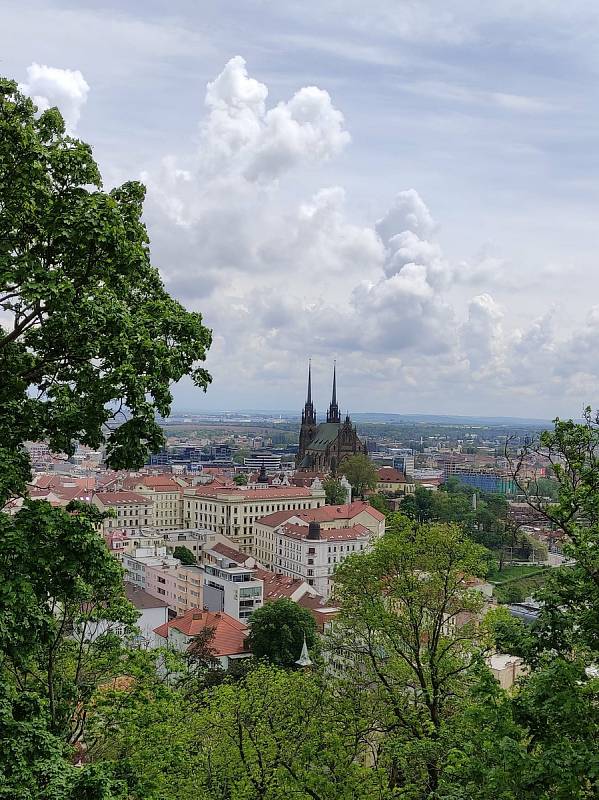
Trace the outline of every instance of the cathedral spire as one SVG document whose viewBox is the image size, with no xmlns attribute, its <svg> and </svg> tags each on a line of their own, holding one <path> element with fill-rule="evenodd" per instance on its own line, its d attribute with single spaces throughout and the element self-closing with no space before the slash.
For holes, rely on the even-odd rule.
<svg viewBox="0 0 599 800">
<path fill-rule="evenodd" d="M 309 362 L 308 378 L 307 397 L 302 416 L 302 422 L 311 425 L 316 425 L 316 418 L 311 393 L 311 358 Z"/>
<path fill-rule="evenodd" d="M 327 417 L 327 422 L 332 423 L 340 423 L 340 417 L 336 394 L 336 360 L 334 363 L 333 377 L 332 398 Z"/>
</svg>

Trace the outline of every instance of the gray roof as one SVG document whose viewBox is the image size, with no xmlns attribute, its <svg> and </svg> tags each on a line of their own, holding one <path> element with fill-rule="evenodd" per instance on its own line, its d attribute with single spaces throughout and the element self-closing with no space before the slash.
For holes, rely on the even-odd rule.
<svg viewBox="0 0 599 800">
<path fill-rule="evenodd" d="M 313 450 L 324 451 L 329 446 L 336 441 L 339 435 L 339 431 L 341 426 L 339 423 L 322 423 L 318 425 L 313 439 L 310 443 L 307 448 L 308 451 Z"/>
<path fill-rule="evenodd" d="M 126 597 L 138 610 L 153 608 L 159 608 L 168 607 L 168 603 L 167 603 L 161 599 L 154 597 L 142 589 L 137 587 L 129 582 L 125 582 L 124 585 Z"/>
</svg>

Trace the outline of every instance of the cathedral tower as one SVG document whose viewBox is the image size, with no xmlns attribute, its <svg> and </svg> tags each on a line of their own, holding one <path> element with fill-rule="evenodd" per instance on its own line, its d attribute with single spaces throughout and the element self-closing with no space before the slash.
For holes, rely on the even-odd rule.
<svg viewBox="0 0 599 800">
<path fill-rule="evenodd" d="M 334 362 L 333 381 L 332 394 L 332 398 L 327 415 L 327 423 L 340 423 L 340 415 L 336 395 L 336 362 Z"/>
<path fill-rule="evenodd" d="M 299 441 L 299 447 L 296 462 L 298 465 L 303 460 L 307 447 L 313 439 L 317 429 L 316 414 L 312 400 L 311 387 L 311 362 L 309 362 L 308 378 L 307 397 L 305 405 L 302 414 L 302 418 Z"/>
</svg>

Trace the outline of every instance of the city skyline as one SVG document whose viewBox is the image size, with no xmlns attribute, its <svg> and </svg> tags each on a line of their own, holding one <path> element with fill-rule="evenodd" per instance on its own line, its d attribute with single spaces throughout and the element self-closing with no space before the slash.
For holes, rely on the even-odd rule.
<svg viewBox="0 0 599 800">
<path fill-rule="evenodd" d="M 311 355 L 319 382 L 336 356 L 342 376 L 343 407 L 353 411 L 534 417 L 578 416 L 598 391 L 599 308 L 595 305 L 599 165 L 594 154 L 599 119 L 595 108 L 599 11 L 580 1 L 567 5 L 530 2 L 521 10 L 504 1 L 485 9 L 473 2 L 405 4 L 377 1 L 366 15 L 357 3 L 323 2 L 307 16 L 300 4 L 231 3 L 181 4 L 167 12 L 159 4 L 8 1 L 4 13 L 2 73 L 19 81 L 40 106 L 58 103 L 71 130 L 92 145 L 108 186 L 140 177 L 148 187 L 145 213 L 154 261 L 160 268 L 168 290 L 189 308 L 200 310 L 215 336 L 206 365 L 215 378 L 205 397 L 185 380 L 175 388 L 175 406 L 208 410 L 220 406 L 297 408 L 303 395 L 303 366 Z"/>
</svg>

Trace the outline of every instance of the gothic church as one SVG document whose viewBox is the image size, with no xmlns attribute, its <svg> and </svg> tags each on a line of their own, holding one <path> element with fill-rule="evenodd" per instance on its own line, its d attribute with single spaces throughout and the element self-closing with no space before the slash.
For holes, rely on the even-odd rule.
<svg viewBox="0 0 599 800">
<path fill-rule="evenodd" d="M 348 414 L 342 424 L 336 397 L 336 366 L 334 366 L 333 379 L 332 398 L 325 422 L 317 424 L 316 415 L 311 396 L 311 365 L 309 365 L 307 398 L 302 415 L 298 453 L 296 457 L 296 466 L 299 470 L 336 473 L 341 462 L 346 458 L 357 453 L 366 453 L 366 446 L 362 444 Z"/>
</svg>

